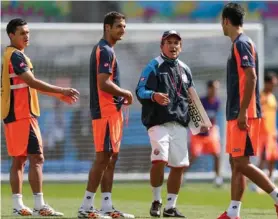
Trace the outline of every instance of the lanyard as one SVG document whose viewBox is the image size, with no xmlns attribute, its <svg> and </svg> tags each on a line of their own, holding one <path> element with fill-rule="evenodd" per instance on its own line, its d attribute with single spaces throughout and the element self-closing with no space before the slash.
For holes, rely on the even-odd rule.
<svg viewBox="0 0 278 219">
<path fill-rule="evenodd" d="M 174 78 L 175 77 L 169 74 L 169 76 L 171 80 L 172 84 L 175 89 L 175 92 L 176 90 L 178 96 L 179 96 L 181 95 L 182 83 L 183 82 L 181 74 L 180 66 L 178 63 L 178 74 L 180 78 L 181 82 L 180 83 L 179 89 L 177 88 L 177 84 L 179 84 L 175 82 Z"/>
</svg>

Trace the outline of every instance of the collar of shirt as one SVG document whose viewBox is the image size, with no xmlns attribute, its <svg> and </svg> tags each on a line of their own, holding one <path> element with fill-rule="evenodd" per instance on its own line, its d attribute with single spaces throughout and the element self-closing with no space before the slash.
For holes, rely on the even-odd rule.
<svg viewBox="0 0 278 219">
<path fill-rule="evenodd" d="M 160 55 L 164 61 L 168 62 L 168 63 L 177 65 L 178 63 L 178 58 L 174 59 L 170 59 L 167 57 L 162 53 L 160 54 L 162 55 Z"/>
</svg>

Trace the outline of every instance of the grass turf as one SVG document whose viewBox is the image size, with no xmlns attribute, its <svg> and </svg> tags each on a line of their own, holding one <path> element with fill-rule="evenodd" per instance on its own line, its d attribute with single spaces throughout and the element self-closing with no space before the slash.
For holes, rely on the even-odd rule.
<svg viewBox="0 0 278 219">
<path fill-rule="evenodd" d="M 227 207 L 229 203 L 230 191 L 228 184 L 219 189 L 214 188 L 212 184 L 204 183 L 186 183 L 181 189 L 178 199 L 177 208 L 190 219 L 216 219 Z M 152 198 L 152 193 L 148 183 L 129 183 L 115 183 L 112 196 L 114 206 L 121 211 L 133 214 L 138 218 L 150 218 L 148 213 Z M 54 183 L 44 182 L 44 196 L 47 203 L 57 210 L 63 212 L 66 218 L 77 218 L 77 211 L 81 204 L 86 186 L 86 183 Z M 261 195 L 247 191 L 245 192 L 241 214 L 241 218 L 256 219 L 275 219 L 276 217 L 272 199 L 266 195 Z M 1 218 L 14 218 L 11 214 L 12 206 L 10 189 L 9 184 L 5 183 L 1 185 Z M 29 185 L 24 182 L 23 195 L 24 204 L 33 208 L 33 197 Z M 95 206 L 100 208 L 100 194 L 96 194 Z M 164 183 L 163 198 L 163 203 L 165 203 L 166 195 L 165 185 Z"/>
</svg>

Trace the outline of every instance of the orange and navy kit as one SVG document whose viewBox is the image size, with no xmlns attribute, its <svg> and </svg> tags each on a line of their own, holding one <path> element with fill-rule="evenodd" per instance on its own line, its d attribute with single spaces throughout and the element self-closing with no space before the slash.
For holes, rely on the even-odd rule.
<svg viewBox="0 0 278 219">
<path fill-rule="evenodd" d="M 119 152 L 120 145 L 122 137 L 123 125 L 123 117 L 121 107 L 123 103 L 123 98 L 114 96 L 110 94 L 99 89 L 97 79 L 97 75 L 101 73 L 108 74 L 110 75 L 110 80 L 119 86 L 119 68 L 115 53 L 113 49 L 105 39 L 101 39 L 97 45 L 93 49 L 90 60 L 90 107 L 92 120 L 92 124 L 94 143 L 96 152 L 111 152 L 115 153 Z"/>
<path fill-rule="evenodd" d="M 231 53 L 228 59 L 227 68 L 227 102 L 226 107 L 227 129 L 227 139 L 226 152 L 232 155 L 232 157 L 247 156 L 252 156 L 257 154 L 257 148 L 259 144 L 259 138 L 261 111 L 258 78 L 259 80 L 258 69 L 258 56 L 254 44 L 250 38 L 244 34 L 240 34 L 232 44 Z M 254 68 L 257 75 L 257 81 L 255 91 L 252 96 L 249 106 L 247 110 L 247 114 L 249 129 L 247 130 L 239 130 L 237 123 L 237 118 L 239 114 L 241 104 L 243 99 L 246 79 L 244 69 L 249 67 Z"/>
<path fill-rule="evenodd" d="M 278 158 L 277 136 L 276 129 L 276 121 L 277 103 L 276 99 L 273 93 L 269 93 L 261 92 L 261 95 L 262 117 L 260 133 L 260 142 L 258 152 L 258 154 L 262 157 L 267 160 L 277 160 Z"/>
<path fill-rule="evenodd" d="M 38 124 L 37 118 L 40 114 L 39 104 L 36 90 L 29 87 L 19 76 L 23 73 L 29 71 L 33 72 L 33 67 L 29 58 L 22 52 L 13 47 L 7 47 L 4 52 L 2 63 L 2 76 L 1 81 L 2 85 L 1 90 L 1 118 L 4 123 L 4 128 L 8 153 L 11 156 L 25 156 L 28 154 L 38 154 L 42 153 L 42 142 L 40 130 Z"/>
<path fill-rule="evenodd" d="M 201 133 L 197 135 L 191 135 L 191 152 L 192 156 L 197 157 L 203 154 L 209 154 L 216 155 L 220 154 L 221 145 L 220 144 L 220 140 L 219 129 L 216 123 L 216 117 L 218 112 L 220 108 L 220 101 L 217 97 L 210 99 L 208 96 L 200 98 L 200 99 L 212 124 L 212 128 L 206 133 Z"/>
</svg>

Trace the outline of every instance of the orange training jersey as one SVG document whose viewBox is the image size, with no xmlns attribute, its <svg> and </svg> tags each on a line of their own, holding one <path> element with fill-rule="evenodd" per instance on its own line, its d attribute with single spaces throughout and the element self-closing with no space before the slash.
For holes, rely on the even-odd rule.
<svg viewBox="0 0 278 219">
<path fill-rule="evenodd" d="M 32 64 L 30 60 L 25 54 L 13 47 L 6 47 L 2 61 L 3 64 L 2 69 L 2 77 L 1 81 L 2 85 L 1 92 L 1 119 L 3 119 L 4 123 L 8 123 L 16 121 L 21 119 L 40 116 L 40 112 L 37 94 L 36 90 L 29 87 L 19 76 L 23 73 L 29 71 L 33 72 L 33 68 Z"/>
<path fill-rule="evenodd" d="M 275 135 L 276 133 L 276 119 L 277 103 L 276 99 L 274 95 L 275 94 L 269 93 L 261 92 L 261 97 L 260 95 L 261 100 L 262 112 L 262 121 L 263 129 L 269 134 L 271 134 Z"/>
<path fill-rule="evenodd" d="M 250 38 L 244 34 L 240 34 L 233 43 L 227 65 L 227 94 L 226 115 L 227 121 L 237 119 L 240 110 L 240 106 L 243 99 L 245 87 L 246 78 L 245 74 L 244 69 L 250 67 L 254 68 L 257 76 L 257 81 L 255 91 L 252 96 L 250 103 L 247 110 L 247 115 L 249 119 L 256 118 L 260 118 L 261 116 L 260 98 L 259 91 L 259 73 L 258 71 L 259 67 L 258 57 L 255 46 Z"/>
<path fill-rule="evenodd" d="M 118 86 L 120 85 L 119 80 L 119 67 L 116 58 L 115 53 L 113 49 L 105 39 L 101 39 L 97 45 L 93 49 L 90 60 L 90 105 L 91 115 L 92 119 L 98 119 L 108 117 L 115 113 L 121 109 L 122 102 L 123 102 L 121 97 L 117 97 L 103 91 L 99 89 L 97 79 L 98 74 L 102 73 L 110 75 L 110 80 L 114 82 Z"/>
</svg>

